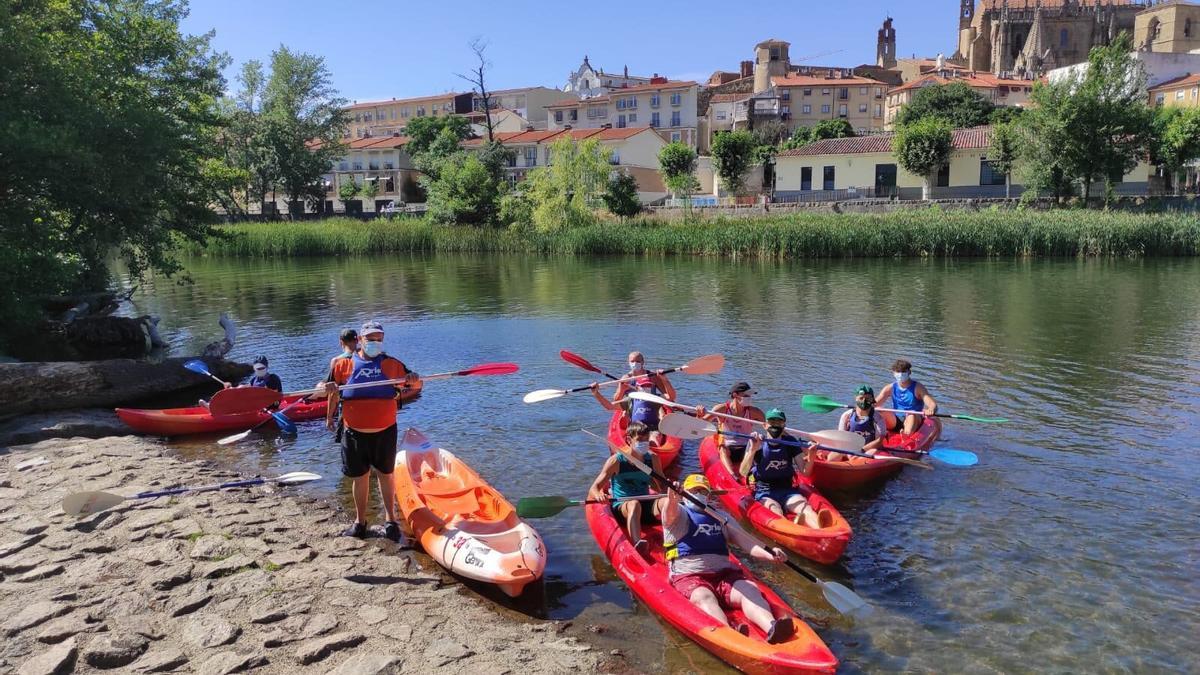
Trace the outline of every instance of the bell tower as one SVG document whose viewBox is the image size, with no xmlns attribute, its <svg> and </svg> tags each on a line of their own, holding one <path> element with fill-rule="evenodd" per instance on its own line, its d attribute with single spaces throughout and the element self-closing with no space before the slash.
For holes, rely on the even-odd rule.
<svg viewBox="0 0 1200 675">
<path fill-rule="evenodd" d="M 877 45 L 877 65 L 883 68 L 890 69 L 895 68 L 897 64 L 896 55 L 896 32 L 893 26 L 893 18 L 887 17 L 883 23 L 881 28 L 878 32 Z"/>
<path fill-rule="evenodd" d="M 960 0 L 959 29 L 961 31 L 970 28 L 975 14 L 975 2 L 972 0 Z"/>
</svg>

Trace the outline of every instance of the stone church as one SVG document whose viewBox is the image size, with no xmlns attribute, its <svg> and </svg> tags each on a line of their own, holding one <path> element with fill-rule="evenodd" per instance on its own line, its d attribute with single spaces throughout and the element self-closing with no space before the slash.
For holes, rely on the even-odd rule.
<svg viewBox="0 0 1200 675">
<path fill-rule="evenodd" d="M 958 51 L 951 60 L 971 70 L 1018 77 L 1036 77 L 1049 70 L 1086 61 L 1091 47 L 1106 45 L 1123 31 L 1134 33 L 1135 16 L 1151 4 L 1148 0 L 983 0 L 977 3 L 972 0 L 960 0 Z"/>
</svg>

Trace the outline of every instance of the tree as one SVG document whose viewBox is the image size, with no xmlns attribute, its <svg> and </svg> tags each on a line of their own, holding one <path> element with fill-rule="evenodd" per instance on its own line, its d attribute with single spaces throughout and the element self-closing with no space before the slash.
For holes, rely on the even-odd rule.
<svg viewBox="0 0 1200 675">
<path fill-rule="evenodd" d="M 379 191 L 379 186 L 378 179 L 373 180 L 369 178 L 364 181 L 364 182 L 359 192 L 366 202 L 374 203 L 374 200 Z"/>
<path fill-rule="evenodd" d="M 750 132 L 757 146 L 766 146 L 777 147 L 788 135 L 787 127 L 783 122 L 772 120 L 757 123 Z"/>
<path fill-rule="evenodd" d="M 537 230 L 549 231 L 589 224 L 593 221 L 590 209 L 593 202 L 601 198 L 606 188 L 610 172 L 609 151 L 593 138 L 578 144 L 570 138 L 560 138 L 551 147 L 552 164 L 532 170 L 527 177 L 523 189 L 533 206 L 532 221 Z"/>
<path fill-rule="evenodd" d="M 642 209 L 638 193 L 638 185 L 636 179 L 627 172 L 622 171 L 615 174 L 608 182 L 607 189 L 601 198 L 610 212 L 623 219 L 628 219 L 638 214 Z"/>
<path fill-rule="evenodd" d="M 485 54 L 487 43 L 478 38 L 474 38 L 469 45 L 477 60 L 477 64 L 468 75 L 457 75 L 471 84 L 475 94 L 481 101 L 485 118 L 485 124 L 487 132 L 487 139 L 489 143 L 494 142 L 494 130 L 491 111 L 491 94 L 486 85 L 485 80 L 486 70 L 492 66 L 486 58 Z"/>
<path fill-rule="evenodd" d="M 1176 194 L 1179 193 L 1181 174 L 1188 163 L 1200 157 L 1200 108 L 1165 107 L 1159 110 L 1170 111 L 1156 115 L 1156 130 L 1153 157 L 1163 167 L 1172 179 Z"/>
<path fill-rule="evenodd" d="M 783 143 L 782 149 L 786 150 L 797 149 L 805 146 L 814 141 L 813 134 L 813 128 L 801 126 L 796 128 L 790 138 Z"/>
<path fill-rule="evenodd" d="M 470 135 L 470 123 L 465 117 L 457 116 L 442 116 L 440 117 L 419 117 L 411 119 L 405 126 L 405 135 L 409 137 L 409 141 L 406 146 L 406 151 L 414 158 L 427 151 L 434 142 L 446 130 L 459 141 L 467 139 Z"/>
<path fill-rule="evenodd" d="M 930 199 L 932 175 L 948 162 L 952 148 L 953 138 L 951 127 L 944 119 L 937 117 L 927 117 L 900 127 L 893 138 L 893 151 L 899 164 L 907 171 L 923 178 L 923 199 Z"/>
<path fill-rule="evenodd" d="M 429 217 L 435 222 L 446 224 L 492 226 L 499 222 L 501 200 L 509 188 L 503 171 L 512 153 L 501 145 L 488 143 L 478 152 L 459 151 L 438 161 L 436 171 L 420 177 L 420 184 L 426 190 Z"/>
<path fill-rule="evenodd" d="M 902 107 L 896 119 L 897 126 L 907 125 L 928 117 L 938 117 L 944 120 L 953 128 L 965 128 L 986 125 L 995 106 L 980 94 L 963 82 L 952 82 L 948 84 L 933 84 L 919 89 L 908 104 Z"/>
<path fill-rule="evenodd" d="M 987 124 L 996 125 L 1015 122 L 1019 120 L 1021 116 L 1025 111 L 1025 108 L 1013 106 L 996 106 L 989 116 Z"/>
<path fill-rule="evenodd" d="M 338 187 L 338 195 L 340 200 L 344 203 L 355 199 L 360 193 L 360 187 L 356 182 L 352 175 L 348 175 L 340 183 Z"/>
<path fill-rule="evenodd" d="M 343 107 L 346 101 L 338 96 L 323 58 L 303 53 L 294 53 L 285 46 L 280 46 L 271 56 L 271 71 L 263 97 L 263 111 L 266 125 L 265 136 L 271 157 L 276 182 L 287 196 L 292 209 L 305 202 L 317 204 L 325 200 L 321 178 L 343 151 L 342 139 L 347 125 L 347 117 Z"/>
<path fill-rule="evenodd" d="M 660 167 L 659 171 L 668 190 L 677 198 L 681 196 L 688 197 L 699 188 L 699 184 L 695 176 L 697 164 L 697 155 L 694 149 L 687 145 L 680 142 L 672 142 L 663 147 L 660 151 L 658 157 Z"/>
<path fill-rule="evenodd" d="M 833 119 L 829 120 L 823 120 L 814 125 L 811 132 L 813 141 L 831 139 L 855 137 L 856 133 L 848 121 L 843 119 Z"/>
<path fill-rule="evenodd" d="M 1011 175 L 1019 155 L 1020 139 L 1018 131 L 1010 123 L 1002 123 L 992 127 L 992 138 L 988 158 L 993 170 L 1001 172 L 1005 175 L 1005 198 L 1011 198 Z"/>
<path fill-rule="evenodd" d="M 746 131 L 733 131 L 717 135 L 712 142 L 711 154 L 714 168 L 725 188 L 735 195 L 740 192 L 745 180 L 745 175 L 755 163 L 755 152 L 758 145 L 753 135 Z"/>
</svg>

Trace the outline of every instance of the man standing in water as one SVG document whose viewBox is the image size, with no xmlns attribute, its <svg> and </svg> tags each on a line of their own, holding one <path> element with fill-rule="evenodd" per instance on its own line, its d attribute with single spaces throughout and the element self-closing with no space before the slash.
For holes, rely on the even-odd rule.
<svg viewBox="0 0 1200 675">
<path fill-rule="evenodd" d="M 358 348 L 350 358 L 335 359 L 331 364 L 331 380 L 324 385 L 329 396 L 326 423 L 331 432 L 335 430 L 334 416 L 340 399 L 342 406 L 342 446 L 343 474 L 353 480 L 352 488 L 356 520 L 342 535 L 361 538 L 367 535 L 367 516 L 371 469 L 375 471 L 387 519 L 383 536 L 398 543 L 402 538 L 398 522 L 392 477 L 397 451 L 397 432 L 396 415 L 399 408 L 400 385 L 390 384 L 359 388 L 340 393 L 336 386 L 402 379 L 406 385 L 414 385 L 420 378 L 400 361 L 386 354 L 383 349 L 384 331 L 378 322 L 371 321 L 364 324 L 358 334 Z"/>
</svg>

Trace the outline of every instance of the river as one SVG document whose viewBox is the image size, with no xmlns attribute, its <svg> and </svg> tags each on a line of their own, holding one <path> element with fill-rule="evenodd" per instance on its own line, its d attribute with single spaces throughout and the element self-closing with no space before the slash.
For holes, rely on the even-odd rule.
<svg viewBox="0 0 1200 675">
<path fill-rule="evenodd" d="M 941 444 L 975 451 L 982 461 L 970 469 L 908 470 L 869 493 L 835 500 L 856 532 L 843 561 L 833 568 L 807 567 L 852 587 L 877 610 L 856 623 L 832 614 L 812 585 L 785 569 L 756 566 L 811 621 L 842 662 L 842 672 L 1152 672 L 1200 670 L 1197 507 L 1200 475 L 1200 261 L 1188 259 L 1025 261 L 882 260 L 813 262 L 616 258 L 587 259 L 490 256 L 389 256 L 346 259 L 255 260 L 194 258 L 185 261 L 193 284 L 156 279 L 139 287 L 132 312 L 158 314 L 175 354 L 191 353 L 216 336 L 218 314 L 228 311 L 240 327 L 232 358 L 244 361 L 265 353 L 289 390 L 310 386 L 323 375 L 341 329 L 374 317 L 385 324 L 388 350 L 422 373 L 440 372 L 488 361 L 516 361 L 523 369 L 514 376 L 434 382 L 399 418 L 466 459 L 508 497 L 561 494 L 581 498 L 607 452 L 577 429 L 603 431 L 607 417 L 587 393 L 533 406 L 520 402 L 527 390 L 585 384 L 592 378 L 556 356 L 566 347 L 617 373 L 630 349 L 645 351 L 650 367 L 669 367 L 707 353 L 722 352 L 729 362 L 719 376 L 673 377 L 682 402 L 714 404 L 735 380 L 748 380 L 759 391 L 758 406 L 784 408 L 795 428 L 829 428 L 837 417 L 803 413 L 798 402 L 808 392 L 849 400 L 858 384 L 884 385 L 893 359 L 906 357 L 946 410 L 1013 419 L 1003 426 L 948 421 Z M 519 610 L 606 628 L 596 639 L 627 654 L 632 668 L 649 672 L 725 672 L 724 666 L 638 606 L 607 566 L 577 510 L 535 522 L 551 552 L 544 592 Z M 321 423 L 310 422 L 293 438 L 275 436 L 222 448 L 210 438 L 172 442 L 184 456 L 216 458 L 249 472 L 315 469 L 327 478 L 305 489 L 345 496 L 337 449 Z M 680 457 L 684 470 L 697 468 L 694 444 Z"/>
</svg>

